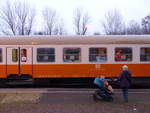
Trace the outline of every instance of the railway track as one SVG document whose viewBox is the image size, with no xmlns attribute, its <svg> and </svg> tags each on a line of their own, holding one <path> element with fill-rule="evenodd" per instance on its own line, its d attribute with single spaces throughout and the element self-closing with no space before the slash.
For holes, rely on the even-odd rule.
<svg viewBox="0 0 150 113">
<path fill-rule="evenodd" d="M 95 85 L 90 82 L 91 83 L 68 83 L 62 82 L 63 83 L 56 82 L 58 83 L 53 82 L 49 84 L 43 84 L 39 82 L 38 84 L 34 84 L 32 80 L 27 80 L 29 81 L 9 81 L 5 83 L 5 85 L 0 86 L 0 88 L 96 88 Z M 150 89 L 150 83 L 146 84 L 137 84 L 132 86 L 131 89 Z M 119 88 L 119 85 L 117 84 L 112 84 L 113 88 Z"/>
<path fill-rule="evenodd" d="M 56 84 L 44 85 L 40 85 L 28 84 L 23 83 L 19 84 L 7 84 L 3 86 L 0 87 L 1 88 L 77 88 L 75 89 L 80 88 L 78 89 L 83 88 L 87 88 L 85 89 L 92 88 L 96 88 L 96 86 L 92 84 Z M 133 89 L 150 89 L 150 84 L 146 85 L 134 85 L 130 88 Z M 118 89 L 119 89 L 119 85 L 113 85 L 112 84 L 113 88 Z"/>
<path fill-rule="evenodd" d="M 84 93 L 88 94 L 86 93 L 91 94 L 93 93 L 98 89 L 94 88 L 95 89 L 89 88 L 91 89 L 87 88 L 89 89 L 85 88 L 87 89 L 83 88 L 78 89 L 76 88 L 0 88 L 0 93 L 41 93 L 56 94 L 54 93 L 58 94 L 62 94 L 61 93 L 65 94 L 72 93 Z M 129 93 L 140 94 L 150 94 L 150 89 L 129 89 Z M 114 92 L 117 93 L 122 93 L 120 89 L 115 89 Z"/>
</svg>

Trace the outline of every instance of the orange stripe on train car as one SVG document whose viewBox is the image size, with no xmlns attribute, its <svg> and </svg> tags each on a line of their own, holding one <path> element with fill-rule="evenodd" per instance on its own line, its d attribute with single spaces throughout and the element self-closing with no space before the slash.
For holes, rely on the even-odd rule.
<svg viewBox="0 0 150 113">
<path fill-rule="evenodd" d="M 7 65 L 6 68 L 6 73 L 7 75 L 12 74 L 18 74 L 18 65 Z"/>
<path fill-rule="evenodd" d="M 117 77 L 121 71 L 121 67 L 125 64 L 43 64 L 25 65 L 25 64 L 21 66 L 20 70 L 21 74 L 29 74 L 33 76 L 33 78 L 52 78 L 63 77 L 61 78 L 70 77 L 89 77 L 102 76 L 113 77 Z M 127 64 L 129 67 L 129 69 L 134 77 L 150 77 L 150 64 Z M 13 74 L 18 74 L 18 66 L 16 65 L 7 65 L 7 69 L 6 69 L 6 65 L 0 65 L 0 70 L 1 68 L 0 74 L 0 78 L 6 78 L 6 75 Z M 7 70 L 7 73 L 6 71 Z"/>
<path fill-rule="evenodd" d="M 49 65 L 34 65 L 33 68 L 33 77 L 35 78 L 39 78 L 56 77 L 89 77 L 102 76 L 113 77 L 117 77 L 121 71 L 121 67 L 125 64 L 53 64 Z M 133 76 L 136 77 L 149 77 L 150 75 L 150 64 L 126 64 L 129 66 L 129 70 L 131 71 Z"/>
</svg>

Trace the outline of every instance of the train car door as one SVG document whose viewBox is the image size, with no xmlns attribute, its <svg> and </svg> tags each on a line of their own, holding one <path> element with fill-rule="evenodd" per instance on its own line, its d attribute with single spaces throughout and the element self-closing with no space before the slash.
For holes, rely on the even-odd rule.
<svg viewBox="0 0 150 113">
<path fill-rule="evenodd" d="M 13 74 L 20 75 L 25 74 L 32 75 L 32 63 L 33 65 L 32 60 L 32 48 L 28 47 L 11 47 L 7 48 L 7 75 Z"/>
</svg>

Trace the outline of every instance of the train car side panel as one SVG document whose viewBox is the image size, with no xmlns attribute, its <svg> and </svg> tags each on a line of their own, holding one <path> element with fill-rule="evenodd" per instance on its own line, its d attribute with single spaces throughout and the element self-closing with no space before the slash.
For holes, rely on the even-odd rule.
<svg viewBox="0 0 150 113">
<path fill-rule="evenodd" d="M 114 77 L 118 77 L 122 69 L 121 68 L 124 64 L 54 64 L 50 65 L 34 65 L 34 70 L 33 72 L 34 78 L 63 78 L 70 77 L 68 78 L 85 77 L 94 77 L 99 76 Z M 150 69 L 150 64 L 126 64 L 127 65 L 128 65 L 130 70 L 132 73 L 133 77 L 149 77 Z"/>
<path fill-rule="evenodd" d="M 2 65 L 4 64 L 0 65 L 0 78 L 6 78 L 7 77 L 6 74 L 6 65 Z"/>
<path fill-rule="evenodd" d="M 6 73 L 6 55 L 5 46 L 0 46 L 0 78 L 7 78 Z"/>
<path fill-rule="evenodd" d="M 31 64 L 22 64 L 20 68 L 20 72 L 21 74 L 25 74 L 32 75 L 33 73 L 32 69 L 33 65 Z"/>
</svg>

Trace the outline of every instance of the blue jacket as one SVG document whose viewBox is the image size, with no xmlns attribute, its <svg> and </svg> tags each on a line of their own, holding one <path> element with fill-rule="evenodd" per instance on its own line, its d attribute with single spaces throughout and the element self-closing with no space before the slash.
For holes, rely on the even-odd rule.
<svg viewBox="0 0 150 113">
<path fill-rule="evenodd" d="M 101 88 L 104 88 L 104 83 L 100 78 L 102 77 L 96 77 L 94 81 L 94 84 Z"/>
<path fill-rule="evenodd" d="M 127 71 L 123 71 L 121 72 L 119 77 L 118 80 L 120 83 L 120 87 L 123 88 L 129 88 L 131 85 L 131 73 L 130 72 L 126 70 Z"/>
</svg>

